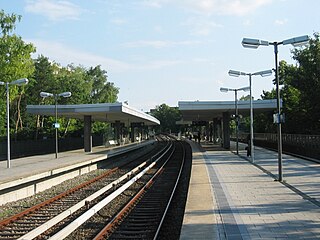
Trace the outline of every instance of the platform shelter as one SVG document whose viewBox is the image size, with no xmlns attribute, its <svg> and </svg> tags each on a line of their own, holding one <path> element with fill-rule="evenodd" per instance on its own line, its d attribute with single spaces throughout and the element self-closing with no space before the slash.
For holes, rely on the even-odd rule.
<svg viewBox="0 0 320 240">
<path fill-rule="evenodd" d="M 230 147 L 230 122 L 232 115 L 235 115 L 235 101 L 179 101 L 178 103 L 179 109 L 182 115 L 182 119 L 180 122 L 182 125 L 183 123 L 188 124 L 192 123 L 196 125 L 206 125 L 206 135 L 210 137 L 210 141 L 221 141 L 222 146 L 227 149 L 231 148 Z M 269 100 L 253 100 L 253 110 L 254 114 L 271 111 L 276 111 L 276 99 Z M 250 101 L 237 101 L 238 114 L 244 116 L 250 116 Z"/>
<path fill-rule="evenodd" d="M 119 144 L 121 141 L 121 135 L 123 127 L 131 128 L 131 141 L 135 142 L 135 128 L 139 129 L 160 124 L 159 120 L 150 115 L 120 102 L 115 103 L 84 104 L 72 105 L 57 105 L 57 113 L 58 117 L 64 117 L 84 120 L 84 148 L 85 152 L 92 152 L 92 136 L 91 129 L 92 121 L 99 121 L 111 123 L 113 124 L 115 131 L 115 139 Z M 27 113 L 39 115 L 55 116 L 55 105 L 27 105 Z"/>
</svg>

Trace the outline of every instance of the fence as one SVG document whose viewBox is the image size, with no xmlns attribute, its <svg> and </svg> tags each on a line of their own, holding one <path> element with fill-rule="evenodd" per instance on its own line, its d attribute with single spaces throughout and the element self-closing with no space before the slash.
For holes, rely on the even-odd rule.
<svg viewBox="0 0 320 240">
<path fill-rule="evenodd" d="M 285 151 L 301 155 L 315 158 L 320 159 L 320 135 L 313 135 L 291 134 L 282 134 L 283 151 Z M 277 149 L 277 134 L 273 133 L 254 133 L 254 144 L 258 146 L 267 147 Z M 248 134 L 239 134 L 239 140 L 246 143 Z"/>
<path fill-rule="evenodd" d="M 14 158 L 44 154 L 55 153 L 55 139 L 47 139 L 43 140 L 37 140 L 15 141 L 10 141 L 11 149 L 11 157 Z M 67 151 L 84 148 L 84 142 L 83 138 L 79 137 L 80 138 L 63 138 L 59 139 L 58 148 L 60 152 Z M 0 144 L 0 159 L 6 159 L 7 155 L 7 142 L 3 140 Z M 103 145 L 103 137 L 94 135 L 92 138 L 92 142 L 93 146 Z"/>
</svg>

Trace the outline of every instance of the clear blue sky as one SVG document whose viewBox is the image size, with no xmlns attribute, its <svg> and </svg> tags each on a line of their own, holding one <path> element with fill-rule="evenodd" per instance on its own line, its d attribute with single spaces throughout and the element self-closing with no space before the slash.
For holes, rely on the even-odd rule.
<svg viewBox="0 0 320 240">
<path fill-rule="evenodd" d="M 320 0 L 314 0 L 116 0 L 0 0 L 1 8 L 7 13 L 14 13 L 22 15 L 22 21 L 17 25 L 16 32 L 27 42 L 31 42 L 37 47 L 37 55 L 42 54 L 65 66 L 70 63 L 87 67 L 99 65 L 108 72 L 108 79 L 120 88 L 119 102 L 128 101 L 131 106 L 148 111 L 158 105 L 165 103 L 171 106 L 177 106 L 179 100 L 234 100 L 234 93 L 220 93 L 219 87 L 239 88 L 248 85 L 248 77 L 233 78 L 228 75 L 229 69 L 253 72 L 275 68 L 273 46 L 259 48 L 255 50 L 242 48 L 241 42 L 243 37 L 256 38 L 271 41 L 281 41 L 289 38 L 306 34 L 312 36 L 314 32 L 320 32 Z M 263 78 L 253 77 L 253 94 L 255 99 L 259 99 L 263 90 L 271 91 L 273 76 Z M 292 46 L 279 46 L 279 59 L 294 64 L 291 53 Z"/>
</svg>

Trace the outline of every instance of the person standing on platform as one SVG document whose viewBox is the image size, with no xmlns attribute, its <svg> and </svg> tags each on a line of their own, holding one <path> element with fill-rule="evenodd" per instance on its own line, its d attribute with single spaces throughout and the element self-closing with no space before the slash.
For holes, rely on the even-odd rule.
<svg viewBox="0 0 320 240">
<path fill-rule="evenodd" d="M 247 136 L 247 142 L 248 144 L 246 148 L 247 152 L 247 157 L 251 156 L 251 138 L 249 133 Z"/>
</svg>

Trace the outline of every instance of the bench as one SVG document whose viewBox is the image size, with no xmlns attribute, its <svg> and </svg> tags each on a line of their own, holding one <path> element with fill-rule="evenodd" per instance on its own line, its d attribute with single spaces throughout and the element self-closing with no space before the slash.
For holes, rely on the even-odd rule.
<svg viewBox="0 0 320 240">
<path fill-rule="evenodd" d="M 106 147 L 113 146 L 114 146 L 118 144 L 116 140 L 110 140 L 106 141 L 105 147 L 106 145 Z"/>
</svg>

